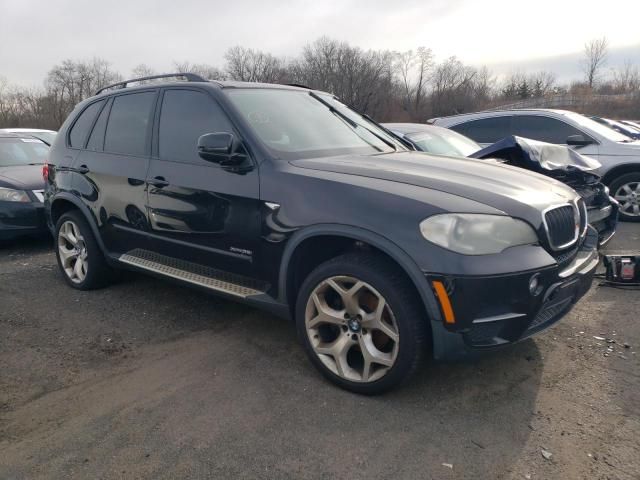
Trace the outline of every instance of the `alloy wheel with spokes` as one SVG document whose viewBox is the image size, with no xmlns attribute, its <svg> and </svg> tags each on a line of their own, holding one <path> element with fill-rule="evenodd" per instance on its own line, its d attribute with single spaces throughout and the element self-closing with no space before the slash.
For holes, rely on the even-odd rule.
<svg viewBox="0 0 640 480">
<path fill-rule="evenodd" d="M 57 242 L 60 261 L 63 270 L 69 279 L 74 283 L 81 283 L 85 280 L 88 270 L 88 254 L 85 240 L 80 231 L 80 228 L 72 220 L 68 220 L 63 223 L 59 229 Z"/>
<path fill-rule="evenodd" d="M 305 325 L 310 344 L 320 360 L 333 373 L 346 380 L 354 382 L 373 382 L 383 377 L 395 363 L 399 346 L 399 331 L 393 312 L 383 296 L 368 283 L 349 276 L 333 276 L 319 283 L 312 292 L 308 300 L 305 313 Z"/>
<path fill-rule="evenodd" d="M 640 217 L 640 181 L 633 181 L 620 185 L 614 193 L 614 197 L 620 204 L 620 212 L 626 215 L 634 217 Z"/>
<path fill-rule="evenodd" d="M 390 259 L 378 253 L 365 251 L 353 251 L 334 257 L 320 264 L 307 274 L 297 293 L 295 317 L 298 334 L 311 361 L 325 377 L 333 383 L 352 392 L 369 395 L 379 394 L 396 387 L 412 376 L 423 358 L 431 352 L 430 331 L 423 306 L 413 284 L 400 266 Z"/>
</svg>

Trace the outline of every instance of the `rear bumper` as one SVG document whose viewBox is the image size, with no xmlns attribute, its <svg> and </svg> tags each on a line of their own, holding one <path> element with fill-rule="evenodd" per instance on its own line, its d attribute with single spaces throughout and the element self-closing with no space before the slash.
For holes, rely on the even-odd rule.
<svg viewBox="0 0 640 480">
<path fill-rule="evenodd" d="M 17 238 L 22 236 L 41 235 L 47 231 L 43 204 L 39 202 L 26 203 L 10 202 L 0 202 L 0 240 L 7 240 Z"/>
<path fill-rule="evenodd" d="M 588 237 L 571 263 L 561 268 L 557 266 L 549 268 L 490 277 L 439 277 L 428 274 L 428 280 L 440 279 L 445 283 L 450 302 L 455 315 L 455 323 L 448 324 L 432 321 L 433 344 L 434 356 L 437 360 L 449 360 L 471 356 L 525 339 L 549 327 L 561 319 L 590 288 L 599 260 L 597 248 L 597 233 L 590 228 Z M 532 293 L 530 286 L 533 276 L 537 279 L 539 287 Z"/>
</svg>

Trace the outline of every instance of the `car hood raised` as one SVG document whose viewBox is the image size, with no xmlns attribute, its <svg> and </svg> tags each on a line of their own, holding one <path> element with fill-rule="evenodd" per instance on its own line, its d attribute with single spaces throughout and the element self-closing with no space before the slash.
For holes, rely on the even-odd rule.
<svg viewBox="0 0 640 480">
<path fill-rule="evenodd" d="M 550 206 L 565 203 L 574 199 L 578 196 L 573 190 L 561 183 L 547 177 L 512 166 L 465 158 L 436 156 L 418 152 L 400 152 L 396 153 L 368 156 L 350 156 L 319 158 L 291 161 L 297 167 L 373 178 L 408 184 L 448 193 L 479 202 L 505 212 L 510 215 L 532 218 L 532 209 L 537 211 L 535 217 L 540 218 L 540 212 Z"/>
<path fill-rule="evenodd" d="M 24 190 L 42 190 L 44 187 L 44 181 L 42 175 L 42 165 L 23 165 L 19 166 L 14 166 L 0 167 L 0 185 L 9 188 L 14 188 Z"/>
</svg>

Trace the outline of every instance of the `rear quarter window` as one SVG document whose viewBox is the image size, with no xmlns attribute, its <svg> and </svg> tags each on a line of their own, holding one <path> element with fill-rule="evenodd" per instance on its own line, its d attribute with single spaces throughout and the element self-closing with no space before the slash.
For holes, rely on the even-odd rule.
<svg viewBox="0 0 640 480">
<path fill-rule="evenodd" d="M 85 108 L 74 123 L 69 134 L 69 145 L 73 148 L 83 148 L 85 144 L 87 137 L 97 115 L 105 101 L 101 100 L 102 101 L 94 102 Z"/>
</svg>

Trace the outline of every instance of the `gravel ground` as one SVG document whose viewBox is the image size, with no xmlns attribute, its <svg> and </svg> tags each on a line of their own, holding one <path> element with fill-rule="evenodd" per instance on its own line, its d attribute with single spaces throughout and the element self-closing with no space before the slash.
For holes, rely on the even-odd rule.
<svg viewBox="0 0 640 480">
<path fill-rule="evenodd" d="M 116 286 L 93 292 L 75 292 L 62 282 L 48 241 L 24 241 L 0 247 L 0 479 L 75 478 L 310 478 L 511 479 L 640 479 L 640 292 L 595 285 L 565 320 L 531 340 L 470 363 L 427 365 L 406 387 L 383 396 L 370 398 L 349 394 L 326 383 L 306 359 L 289 323 L 257 310 L 142 275 L 129 274 Z M 623 224 L 610 250 L 640 250 L 640 225 Z"/>
</svg>

